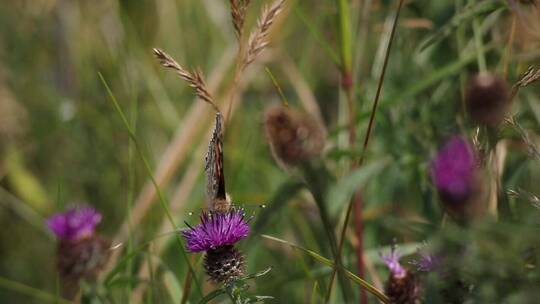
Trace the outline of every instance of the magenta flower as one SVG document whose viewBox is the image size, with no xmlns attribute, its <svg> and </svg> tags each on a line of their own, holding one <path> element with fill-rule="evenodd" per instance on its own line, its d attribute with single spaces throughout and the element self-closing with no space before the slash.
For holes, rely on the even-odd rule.
<svg viewBox="0 0 540 304">
<path fill-rule="evenodd" d="M 382 255 L 381 257 L 383 261 L 386 265 L 390 271 L 392 276 L 393 277 L 397 279 L 404 278 L 407 274 L 407 270 L 401 265 L 399 261 L 401 257 L 397 250 L 395 246 L 392 246 L 391 252 L 387 255 Z"/>
<path fill-rule="evenodd" d="M 102 216 L 94 208 L 86 206 L 86 207 L 73 208 L 61 213 L 56 214 L 50 217 L 47 221 L 47 226 L 56 236 L 59 240 L 76 241 L 94 234 L 96 226 L 101 222 Z"/>
<path fill-rule="evenodd" d="M 454 137 L 447 142 L 437 154 L 431 165 L 431 177 L 439 193 L 455 201 L 459 201 L 465 199 L 470 193 L 476 167 L 476 159 L 472 148 L 464 138 L 460 137 Z"/>
<path fill-rule="evenodd" d="M 193 252 L 209 251 L 227 245 L 231 245 L 248 236 L 250 230 L 245 217 L 243 209 L 232 209 L 226 213 L 208 212 L 201 213 L 201 224 L 182 231 L 182 235 L 186 239 L 188 251 Z"/>
</svg>

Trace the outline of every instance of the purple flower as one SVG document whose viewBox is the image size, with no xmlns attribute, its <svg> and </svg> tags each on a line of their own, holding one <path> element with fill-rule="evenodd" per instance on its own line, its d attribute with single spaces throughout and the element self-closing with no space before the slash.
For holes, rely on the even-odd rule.
<svg viewBox="0 0 540 304">
<path fill-rule="evenodd" d="M 440 257 L 434 254 L 431 254 L 423 252 L 419 252 L 420 257 L 417 259 L 410 262 L 410 264 L 416 266 L 417 271 L 424 272 L 430 272 L 439 269 L 440 265 L 441 265 L 441 261 Z"/>
<path fill-rule="evenodd" d="M 460 137 L 454 137 L 447 142 L 437 154 L 431 165 L 431 177 L 438 191 L 443 194 L 455 200 L 461 200 L 465 198 L 469 195 L 470 189 L 476 166 L 476 159 L 472 148 L 464 138 Z"/>
<path fill-rule="evenodd" d="M 93 207 L 80 207 L 69 209 L 63 213 L 59 213 L 52 216 L 47 220 L 47 227 L 55 234 L 58 239 L 63 240 L 75 241 L 93 235 L 96 227 L 101 221 L 102 217 Z"/>
<path fill-rule="evenodd" d="M 250 230 L 245 218 L 243 209 L 233 209 L 226 213 L 203 213 L 201 216 L 201 224 L 182 231 L 182 235 L 186 239 L 188 252 L 197 252 L 206 251 L 228 245 L 232 245 L 242 239 L 248 236 Z"/>
<path fill-rule="evenodd" d="M 405 277 L 407 273 L 407 269 L 403 268 L 399 261 L 401 257 L 397 250 L 395 246 L 392 246 L 391 252 L 387 255 L 382 255 L 381 257 L 383 261 L 389 269 L 393 277 L 400 279 Z"/>
</svg>

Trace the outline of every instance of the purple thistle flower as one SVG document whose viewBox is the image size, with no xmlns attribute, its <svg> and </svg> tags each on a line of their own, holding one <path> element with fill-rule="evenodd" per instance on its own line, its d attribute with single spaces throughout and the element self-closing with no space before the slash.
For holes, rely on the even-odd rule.
<svg viewBox="0 0 540 304">
<path fill-rule="evenodd" d="M 57 238 L 61 240 L 76 241 L 92 235 L 94 234 L 96 226 L 101 222 L 102 215 L 92 207 L 84 206 L 86 207 L 73 208 L 61 213 L 56 214 L 50 217 L 47 221 L 48 228 L 55 234 Z"/>
<path fill-rule="evenodd" d="M 464 138 L 460 137 L 454 137 L 447 142 L 437 154 L 431 165 L 431 177 L 438 191 L 442 194 L 452 199 L 457 201 L 465 199 L 470 194 L 471 184 L 473 179 L 476 166 L 476 159 L 472 148 Z"/>
<path fill-rule="evenodd" d="M 243 209 L 233 209 L 226 213 L 211 212 L 207 213 L 205 212 L 201 214 L 201 224 L 182 231 L 182 235 L 186 239 L 188 252 L 196 252 L 207 251 L 228 245 L 232 245 L 242 239 L 248 236 L 250 230 L 245 217 Z"/>
<path fill-rule="evenodd" d="M 440 269 L 439 268 L 441 264 L 441 258 L 435 254 L 431 254 L 423 252 L 419 252 L 420 257 L 417 259 L 410 262 L 410 264 L 416 266 L 417 271 L 424 272 L 431 272 L 435 270 Z"/>
<path fill-rule="evenodd" d="M 400 260 L 401 256 L 397 251 L 396 247 L 392 245 L 391 252 L 387 255 L 382 255 L 381 257 L 383 261 L 386 265 L 390 271 L 392 276 L 398 279 L 406 277 L 407 271 L 400 263 L 399 260 Z"/>
</svg>

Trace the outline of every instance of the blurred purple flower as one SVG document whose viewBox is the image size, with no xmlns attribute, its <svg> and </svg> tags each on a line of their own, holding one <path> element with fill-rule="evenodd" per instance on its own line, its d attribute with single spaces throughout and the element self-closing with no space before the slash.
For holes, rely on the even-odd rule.
<svg viewBox="0 0 540 304">
<path fill-rule="evenodd" d="M 440 257 L 434 254 L 430 254 L 425 252 L 418 252 L 419 256 L 419 258 L 410 262 L 410 264 L 416 266 L 417 271 L 424 272 L 431 272 L 436 270 L 440 267 L 441 263 L 441 261 Z"/>
<path fill-rule="evenodd" d="M 56 214 L 50 217 L 47 221 L 48 228 L 55 234 L 58 239 L 63 240 L 74 241 L 79 240 L 94 234 L 96 226 L 101 222 L 102 216 L 92 207 L 84 206 L 86 207 L 73 208 L 61 213 Z"/>
<path fill-rule="evenodd" d="M 201 224 L 182 231 L 182 235 L 186 239 L 187 245 L 187 249 L 191 252 L 197 252 L 206 251 L 228 245 L 232 245 L 242 239 L 248 236 L 250 230 L 246 220 L 243 209 L 233 209 L 226 213 L 203 213 L 201 216 Z"/>
<path fill-rule="evenodd" d="M 472 148 L 467 141 L 467 140 L 461 137 L 453 137 L 443 146 L 437 154 L 431 165 L 431 177 L 438 191 L 442 194 L 454 200 L 462 200 L 468 196 L 471 188 L 471 183 L 473 179 L 476 165 L 476 159 Z"/>
<path fill-rule="evenodd" d="M 391 251 L 388 255 L 382 255 L 381 257 L 383 261 L 386 265 L 390 271 L 393 277 L 398 279 L 406 277 L 407 271 L 405 268 L 403 268 L 399 261 L 401 257 L 401 256 L 397 251 L 396 246 L 392 246 Z"/>
</svg>

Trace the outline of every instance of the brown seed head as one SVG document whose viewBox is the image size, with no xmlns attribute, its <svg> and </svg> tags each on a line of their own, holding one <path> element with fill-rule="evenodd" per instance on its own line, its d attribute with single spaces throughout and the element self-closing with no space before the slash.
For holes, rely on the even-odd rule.
<svg viewBox="0 0 540 304">
<path fill-rule="evenodd" d="M 272 106 L 265 111 L 264 116 L 264 125 L 266 136 L 276 161 L 287 166 L 295 165 L 307 161 L 319 155 L 324 147 L 325 141 L 324 131 L 318 123 L 310 116 L 282 106 Z"/>
<path fill-rule="evenodd" d="M 472 120 L 476 123 L 481 125 L 485 125 L 493 127 L 501 123 L 507 115 L 511 107 L 510 91 L 506 81 L 496 75 L 488 73 L 480 73 L 471 78 L 466 89 L 465 100 L 467 112 Z"/>
</svg>

